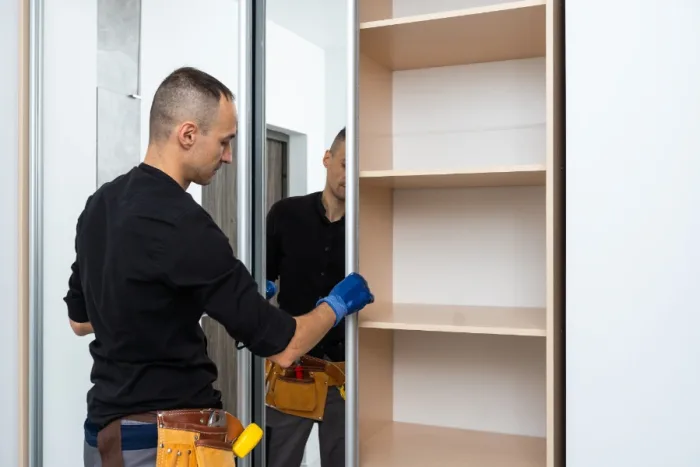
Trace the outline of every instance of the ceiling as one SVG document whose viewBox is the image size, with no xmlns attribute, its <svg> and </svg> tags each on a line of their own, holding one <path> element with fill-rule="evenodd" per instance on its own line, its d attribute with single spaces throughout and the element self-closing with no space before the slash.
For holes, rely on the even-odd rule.
<svg viewBox="0 0 700 467">
<path fill-rule="evenodd" d="M 266 5 L 268 19 L 301 37 L 325 49 L 342 46 L 346 43 L 346 18 L 347 0 L 267 0 Z"/>
</svg>

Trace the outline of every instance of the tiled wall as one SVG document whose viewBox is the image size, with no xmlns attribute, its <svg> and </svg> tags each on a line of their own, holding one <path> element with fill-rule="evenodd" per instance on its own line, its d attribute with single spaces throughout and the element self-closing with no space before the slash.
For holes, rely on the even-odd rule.
<svg viewBox="0 0 700 467">
<path fill-rule="evenodd" d="M 141 0 L 98 0 L 97 94 L 97 186 L 101 185 L 128 171 L 140 162 L 140 121 L 141 103 L 139 93 Z"/>
</svg>

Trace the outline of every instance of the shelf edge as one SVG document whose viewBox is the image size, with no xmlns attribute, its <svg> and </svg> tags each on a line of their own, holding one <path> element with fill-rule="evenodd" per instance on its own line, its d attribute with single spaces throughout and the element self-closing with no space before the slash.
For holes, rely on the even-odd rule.
<svg viewBox="0 0 700 467">
<path fill-rule="evenodd" d="M 540 7 L 546 5 L 546 0 L 521 0 L 514 2 L 478 7 L 434 13 L 407 16 L 405 17 L 373 21 L 360 23 L 360 30 L 367 30 L 425 22 L 486 14 L 519 9 Z"/>
</svg>

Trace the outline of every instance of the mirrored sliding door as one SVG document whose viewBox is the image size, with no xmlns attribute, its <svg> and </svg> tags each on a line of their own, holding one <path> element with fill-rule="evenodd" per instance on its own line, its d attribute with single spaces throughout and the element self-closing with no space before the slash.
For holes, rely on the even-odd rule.
<svg viewBox="0 0 700 467">
<path fill-rule="evenodd" d="M 76 222 L 90 195 L 99 187 L 141 164 L 149 144 L 149 114 L 156 89 L 171 72 L 182 66 L 193 66 L 219 79 L 240 98 L 238 48 L 238 2 L 234 0 L 203 0 L 196 3 L 180 0 L 47 0 L 19 2 L 31 13 L 30 134 L 31 169 L 30 254 L 30 374 L 29 389 L 30 415 L 29 446 L 31 467 L 58 467 L 83 464 L 87 391 L 92 387 L 91 372 L 93 361 L 88 347 L 95 339 L 94 335 L 78 337 L 72 333 L 66 314 L 65 295 L 75 253 Z M 208 347 L 220 371 L 217 386 L 228 409 L 235 413 L 237 396 L 228 387 L 236 384 L 236 366 L 228 367 L 236 357 L 228 343 L 212 338 L 214 332 L 205 316 L 202 322 L 211 343 L 225 348 Z M 215 178 L 216 185 L 205 189 L 192 183 L 188 189 L 195 201 L 206 205 L 211 199 L 209 189 L 219 189 L 237 178 L 233 164 L 224 167 Z M 231 198 L 219 197 L 221 204 L 205 206 L 236 246 L 235 222 L 231 222 Z"/>
<path fill-rule="evenodd" d="M 356 250 L 357 174 L 354 142 L 356 113 L 354 88 L 357 84 L 355 57 L 357 29 L 356 4 L 355 0 L 298 0 L 292 8 L 285 0 L 267 0 L 265 28 L 265 133 L 283 136 L 287 151 L 266 159 L 267 181 L 277 180 L 278 165 L 286 165 L 285 190 L 274 190 L 269 186 L 266 210 L 266 279 L 276 284 L 278 292 L 274 300 L 284 311 L 296 316 L 309 312 L 349 272 L 357 270 Z M 270 394 L 264 402 L 266 434 L 265 461 L 264 467 L 342 465 L 357 465 L 356 321 L 354 317 L 342 320 L 296 365 L 294 378 L 314 384 L 314 372 L 321 368 L 327 379 L 327 389 L 315 392 L 314 408 L 278 404 Z M 268 139 L 267 153 L 271 153 L 272 140 Z"/>
</svg>

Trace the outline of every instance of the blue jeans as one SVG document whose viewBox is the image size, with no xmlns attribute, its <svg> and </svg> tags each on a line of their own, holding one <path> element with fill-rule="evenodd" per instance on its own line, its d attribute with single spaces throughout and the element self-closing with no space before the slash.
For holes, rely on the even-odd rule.
<svg viewBox="0 0 700 467">
<path fill-rule="evenodd" d="M 124 467 L 156 467 L 158 433 L 157 424 L 126 420 L 122 420 L 121 425 L 122 449 L 124 461 Z M 97 445 L 97 435 L 98 431 L 96 426 L 87 421 L 84 425 L 85 436 L 84 447 L 84 467 L 101 467 L 101 460 Z"/>
</svg>

